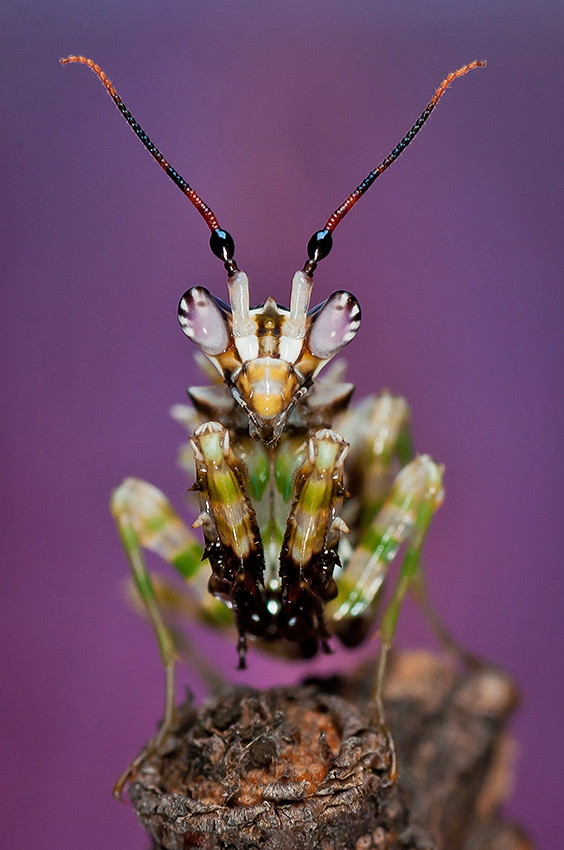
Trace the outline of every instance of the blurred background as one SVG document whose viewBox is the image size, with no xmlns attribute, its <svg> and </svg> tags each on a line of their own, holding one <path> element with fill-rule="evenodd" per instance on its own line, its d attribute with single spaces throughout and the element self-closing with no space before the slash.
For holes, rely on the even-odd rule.
<svg viewBox="0 0 564 850">
<path fill-rule="evenodd" d="M 1 170 L 2 368 L 2 736 L 2 846 L 24 848 L 141 848 L 148 845 L 132 811 L 111 800 L 112 783 L 154 730 L 162 708 L 162 675 L 153 635 L 122 601 L 127 568 L 108 510 L 109 491 L 126 475 L 138 475 L 158 485 L 180 509 L 188 483 L 175 465 L 175 450 L 184 435 L 167 410 L 199 376 L 176 317 L 177 301 L 187 286 L 200 283 L 225 298 L 225 272 L 209 250 L 207 226 L 132 136 L 91 71 L 79 66 L 60 67 L 57 59 L 73 52 L 90 56 L 107 72 L 130 109 L 173 165 L 202 195 L 237 241 L 237 262 L 249 274 L 254 303 L 272 295 L 286 305 L 292 273 L 304 263 L 306 242 L 331 212 L 404 135 L 448 72 L 478 57 L 489 63 L 453 85 L 418 138 L 337 229 L 333 253 L 316 271 L 314 304 L 338 287 L 353 290 L 363 306 L 363 326 L 346 353 L 359 398 L 386 385 L 411 403 L 417 448 L 446 464 L 446 500 L 431 529 L 425 555 L 433 599 L 464 645 L 511 670 L 523 692 L 523 703 L 513 727 L 518 742 L 517 780 L 506 812 L 530 830 L 540 849 L 557 847 L 561 838 L 563 572 L 561 567 L 562 465 L 562 260 L 564 8 L 561 2 L 432 2 L 349 0 L 146 1 L 4 0 L 0 14 L 3 161 Z M 293 668 L 264 664 L 251 650 L 248 674 L 235 673 L 235 647 L 206 640 L 205 648 L 229 678 L 265 685 L 293 680 Z M 419 613 L 410 603 L 401 617 L 400 646 L 433 645 Z M 186 669 L 182 678 L 202 696 L 203 685 Z M 343 661 L 339 655 L 321 664 L 328 671 Z"/>
</svg>

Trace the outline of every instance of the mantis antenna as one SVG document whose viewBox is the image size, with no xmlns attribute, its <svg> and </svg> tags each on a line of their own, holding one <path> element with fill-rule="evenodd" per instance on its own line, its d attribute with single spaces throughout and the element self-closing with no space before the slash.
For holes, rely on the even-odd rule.
<svg viewBox="0 0 564 850">
<path fill-rule="evenodd" d="M 108 77 L 100 67 L 94 61 L 83 56 L 71 55 L 60 60 L 60 64 L 81 63 L 90 68 L 98 77 L 124 118 L 145 147 L 165 172 L 195 207 L 204 219 L 211 232 L 210 247 L 215 256 L 222 260 L 229 275 L 234 275 L 237 271 L 237 266 L 233 258 L 235 246 L 234 241 L 230 234 L 221 228 L 215 215 L 195 191 L 168 162 L 151 140 L 124 104 Z"/>
<path fill-rule="evenodd" d="M 452 81 L 478 67 L 484 67 L 487 63 L 483 60 L 476 60 L 450 73 L 442 82 L 420 116 L 407 133 L 385 159 L 373 170 L 366 177 L 346 199 L 331 215 L 322 229 L 316 232 L 311 238 L 307 247 L 308 259 L 303 270 L 308 276 L 312 275 L 319 261 L 327 256 L 332 246 L 332 233 L 343 218 L 375 181 L 399 156 L 415 137 L 426 121 L 442 96 Z"/>
</svg>

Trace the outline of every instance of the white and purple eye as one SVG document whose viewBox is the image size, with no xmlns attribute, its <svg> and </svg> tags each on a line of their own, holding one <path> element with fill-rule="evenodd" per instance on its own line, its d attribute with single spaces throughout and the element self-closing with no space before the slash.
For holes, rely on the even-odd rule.
<svg viewBox="0 0 564 850">
<path fill-rule="evenodd" d="M 229 336 L 224 317 L 222 312 L 215 300 L 207 289 L 202 287 L 192 287 L 184 293 L 180 301 L 178 311 L 178 318 L 183 331 L 206 355 L 215 356 L 220 354 L 226 350 L 229 344 Z"/>
<path fill-rule="evenodd" d="M 322 360 L 329 360 L 350 342 L 355 336 L 360 326 L 361 316 L 360 306 L 356 298 L 350 293 L 346 291 L 336 291 L 323 303 L 314 308 L 310 314 L 312 318 L 308 338 L 308 347 L 313 356 Z"/>
</svg>

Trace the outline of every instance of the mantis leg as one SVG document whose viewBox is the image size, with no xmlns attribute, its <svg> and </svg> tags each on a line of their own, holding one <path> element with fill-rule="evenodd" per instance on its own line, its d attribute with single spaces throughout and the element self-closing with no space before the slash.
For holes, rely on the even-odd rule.
<svg viewBox="0 0 564 850">
<path fill-rule="evenodd" d="M 414 461 L 420 463 L 419 497 L 412 503 L 409 533 L 406 536 L 406 549 L 392 594 L 384 612 L 380 628 L 380 651 L 373 693 L 373 698 L 383 723 L 382 697 L 386 662 L 395 632 L 400 609 L 406 594 L 419 571 L 422 547 L 430 524 L 435 512 L 442 502 L 443 497 L 442 478 L 442 469 L 434 464 L 428 457 L 425 456 Z M 403 472 L 410 469 L 412 463 L 402 471 Z"/>
<path fill-rule="evenodd" d="M 376 613 L 376 605 L 390 564 L 403 543 L 406 547 L 398 577 L 390 599 L 384 613 L 380 631 L 380 651 L 372 696 L 375 705 L 377 720 L 387 736 L 390 759 L 390 776 L 392 783 L 397 775 L 397 764 L 393 740 L 385 724 L 382 697 L 387 658 L 394 634 L 401 605 L 411 582 L 417 573 L 424 540 L 433 515 L 443 501 L 442 469 L 427 456 L 418 456 L 401 470 L 394 483 L 389 497 L 368 528 L 354 552 L 344 575 L 346 586 L 341 583 L 340 592 L 332 619 L 336 631 L 344 642 L 355 643 L 365 635 Z M 357 623 L 365 623 L 359 634 Z"/>
<path fill-rule="evenodd" d="M 360 524 L 364 532 L 380 509 L 393 481 L 394 466 L 403 467 L 414 458 L 409 406 L 401 396 L 395 396 L 384 390 L 376 396 L 367 399 L 347 413 L 342 423 L 341 432 L 351 444 L 348 475 L 357 482 L 362 510 Z M 468 666 L 478 667 L 481 662 L 463 647 L 450 632 L 429 599 L 423 563 L 421 561 L 410 585 L 410 591 L 439 642 L 447 651 Z"/>
<path fill-rule="evenodd" d="M 351 446 L 346 466 L 347 474 L 347 486 L 352 496 L 352 506 L 357 500 L 359 513 L 351 522 L 351 526 L 360 527 L 361 534 L 365 532 L 384 503 L 398 470 L 412 460 L 414 455 L 410 424 L 410 410 L 405 399 L 384 390 L 376 396 L 369 397 L 347 413 L 339 426 L 340 433 Z"/>
<path fill-rule="evenodd" d="M 157 748 L 166 737 L 175 719 L 175 678 L 177 655 L 174 639 L 164 620 L 151 577 L 142 553 L 142 547 L 153 551 L 175 566 L 185 579 L 194 575 L 201 567 L 201 547 L 197 540 L 186 528 L 161 492 L 150 484 L 129 477 L 113 492 L 110 506 L 130 566 L 132 577 L 140 599 L 155 632 L 165 673 L 165 703 L 164 716 L 157 735 L 120 777 L 114 788 L 114 795 L 119 799 L 126 783 L 150 750 Z"/>
<path fill-rule="evenodd" d="M 246 666 L 247 633 L 266 638 L 271 631 L 271 615 L 267 606 L 264 581 L 264 552 L 256 515 L 249 496 L 246 481 L 248 468 L 235 456 L 231 448 L 229 432 L 220 423 L 212 421 L 199 426 L 190 440 L 194 455 L 196 470 L 196 488 L 199 498 L 201 512 L 195 524 L 202 526 L 206 544 L 205 551 L 213 571 L 207 587 L 213 595 L 226 601 L 231 607 L 239 634 L 238 650 L 240 670 Z"/>
<path fill-rule="evenodd" d="M 338 590 L 333 574 L 335 566 L 341 566 L 337 552 L 340 531 L 349 531 L 340 516 L 344 492 L 343 479 L 345 458 L 349 446 L 339 434 L 328 429 L 321 429 L 314 434 L 309 441 L 307 458 L 294 474 L 294 498 L 288 520 L 280 557 L 280 582 L 283 607 L 277 621 L 282 634 L 290 640 L 300 639 L 302 643 L 320 640 L 324 651 L 329 652 L 328 639 L 330 635 L 325 622 L 323 603 L 336 597 Z"/>
<path fill-rule="evenodd" d="M 364 638 L 375 618 L 383 584 L 389 567 L 402 544 L 407 546 L 396 589 L 385 613 L 386 627 L 390 628 L 394 613 L 396 620 L 406 590 L 412 577 L 411 566 L 414 559 L 417 568 L 421 548 L 429 523 L 443 500 L 442 469 L 426 455 L 415 458 L 401 470 L 395 480 L 388 498 L 361 538 L 339 580 L 339 594 L 328 613 L 334 629 L 345 644 L 354 645 Z"/>
</svg>

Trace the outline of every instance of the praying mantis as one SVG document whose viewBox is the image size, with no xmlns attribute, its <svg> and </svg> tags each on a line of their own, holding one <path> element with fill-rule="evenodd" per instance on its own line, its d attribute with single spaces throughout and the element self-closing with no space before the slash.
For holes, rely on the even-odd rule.
<svg viewBox="0 0 564 850">
<path fill-rule="evenodd" d="M 269 297 L 262 305 L 251 307 L 248 277 L 236 264 L 234 241 L 199 195 L 167 161 L 129 111 L 102 69 L 85 56 L 69 56 L 61 63 L 83 63 L 94 72 L 137 137 L 201 215 L 210 231 L 210 248 L 226 269 L 228 303 L 199 285 L 189 288 L 181 297 L 177 313 L 181 329 L 198 349 L 198 359 L 210 383 L 188 389 L 191 406 L 175 405 L 172 415 L 187 428 L 188 441 L 180 453 L 181 464 L 192 477 L 200 509 L 190 529 L 157 487 L 129 477 L 112 493 L 111 508 L 138 593 L 155 632 L 165 671 L 165 712 L 153 748 L 165 739 L 175 719 L 175 669 L 180 648 L 168 624 L 168 609 L 182 609 L 194 620 L 235 633 L 239 668 L 246 667 L 249 644 L 295 657 L 310 657 L 320 650 L 330 653 L 332 640 L 355 647 L 379 628 L 380 651 L 373 692 L 375 707 L 383 724 L 382 693 L 386 663 L 402 602 L 410 586 L 422 587 L 421 553 L 428 528 L 443 499 L 443 467 L 426 454 L 414 453 L 408 403 L 385 390 L 351 406 L 353 389 L 338 362 L 320 375 L 327 365 L 357 335 L 362 317 L 356 296 L 342 289 L 311 309 L 314 272 L 331 250 L 334 230 L 377 178 L 398 158 L 420 130 L 453 80 L 486 63 L 474 61 L 447 75 L 415 123 L 388 156 L 357 187 L 307 242 L 307 260 L 293 276 L 288 309 Z M 155 551 L 185 579 L 185 595 L 152 574 L 144 561 L 143 550 Z M 397 577 L 380 614 L 383 591 L 391 562 L 402 551 Z M 146 751 L 123 773 L 114 790 L 118 797 Z M 192 529 L 202 529 L 204 546 Z"/>
</svg>

